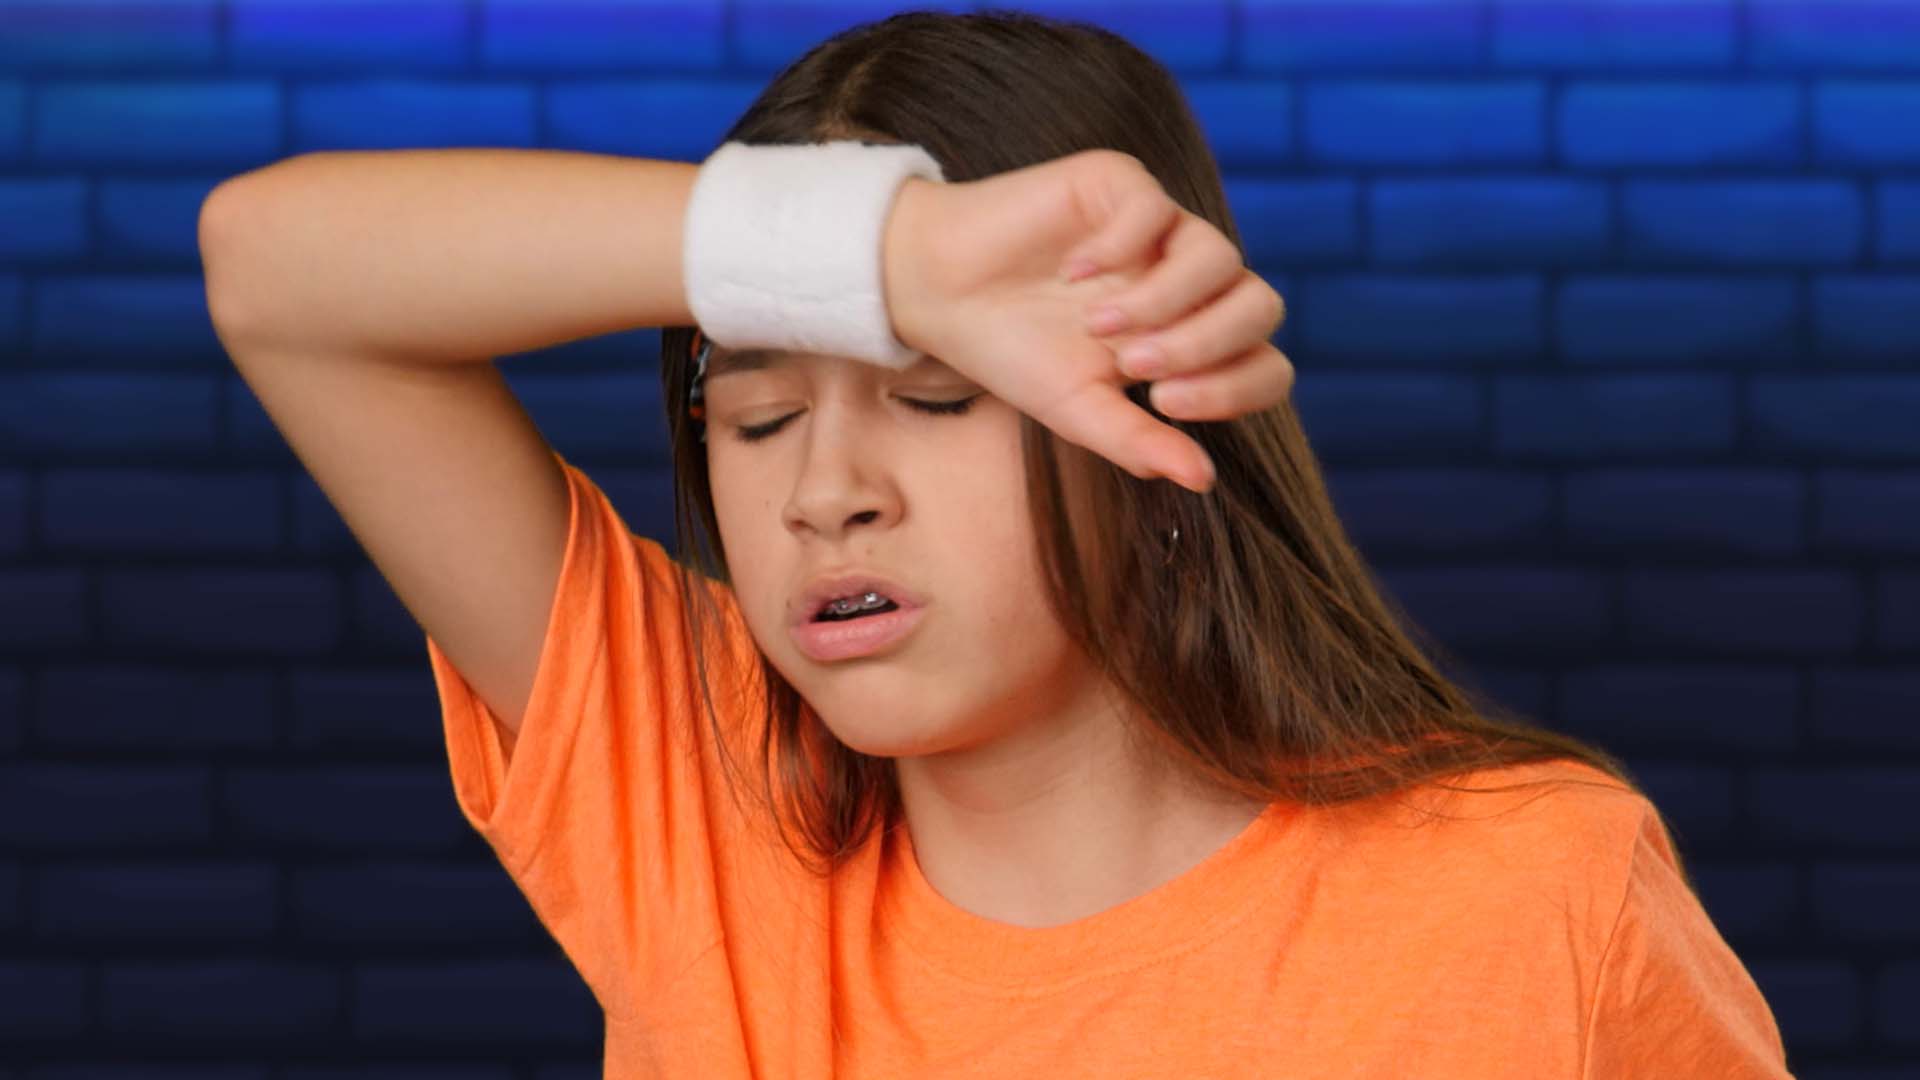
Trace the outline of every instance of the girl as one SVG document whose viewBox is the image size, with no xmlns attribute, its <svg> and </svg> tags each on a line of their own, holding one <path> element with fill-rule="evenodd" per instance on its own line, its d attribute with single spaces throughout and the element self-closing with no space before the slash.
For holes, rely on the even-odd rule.
<svg viewBox="0 0 1920 1080">
<path fill-rule="evenodd" d="M 1139 50 L 1100 29 L 1019 15 L 913 12 L 834 36 L 780 74 L 725 137 L 745 145 L 853 140 L 925 148 L 945 175 L 901 184 L 883 235 L 886 310 L 910 365 L 705 339 L 683 292 L 680 238 L 697 169 L 673 163 L 470 151 L 306 156 L 241 181 L 202 216 L 211 306 L 237 367 L 426 633 L 457 799 L 606 1010 L 605 1075 L 627 1077 L 1466 1077 L 1787 1076 L 1768 1006 L 1697 900 L 1655 806 L 1606 752 L 1506 715 L 1449 681 L 1379 589 L 1342 532 L 1287 394 L 1291 366 L 1267 343 L 1281 316 L 1272 290 L 1245 271 L 1215 166 L 1173 79 Z M 663 325 L 661 366 L 682 552 L 630 532 L 597 484 L 548 448 L 483 358 L 635 325 Z M 1141 340 L 1162 344 L 1159 369 L 1115 358 Z M 1087 321 L 1101 303 L 1127 319 L 1117 330 Z M 1096 272 L 1062 280 L 1081 256 Z"/>
</svg>

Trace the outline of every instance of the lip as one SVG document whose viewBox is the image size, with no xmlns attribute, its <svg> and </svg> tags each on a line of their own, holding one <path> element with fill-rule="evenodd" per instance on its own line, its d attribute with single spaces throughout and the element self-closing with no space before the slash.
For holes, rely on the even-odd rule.
<svg viewBox="0 0 1920 1080">
<path fill-rule="evenodd" d="M 873 655 L 888 648 L 907 636 L 920 622 L 926 610 L 923 606 L 903 607 L 898 610 L 847 621 L 809 622 L 790 626 L 790 634 L 800 651 L 814 661 L 823 663 Z"/>
<path fill-rule="evenodd" d="M 925 598 L 894 581 L 878 574 L 858 571 L 820 575 L 813 579 L 802 591 L 790 610 L 790 626 L 797 628 L 813 625 L 814 616 L 828 603 L 836 598 L 874 591 L 889 597 L 904 611 L 921 608 L 927 604 Z"/>
</svg>

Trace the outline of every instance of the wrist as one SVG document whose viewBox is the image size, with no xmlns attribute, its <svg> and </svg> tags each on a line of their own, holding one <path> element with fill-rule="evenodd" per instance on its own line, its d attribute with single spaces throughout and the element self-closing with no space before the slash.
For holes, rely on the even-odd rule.
<svg viewBox="0 0 1920 1080">
<path fill-rule="evenodd" d="M 931 295 L 931 279 L 928 270 L 934 231 L 931 222 L 937 200 L 944 185 L 924 177 L 910 176 L 903 181 L 896 193 L 883 233 L 882 277 L 885 305 L 894 335 L 904 346 L 923 352 L 931 352 L 925 336 L 927 317 L 936 306 Z"/>
</svg>

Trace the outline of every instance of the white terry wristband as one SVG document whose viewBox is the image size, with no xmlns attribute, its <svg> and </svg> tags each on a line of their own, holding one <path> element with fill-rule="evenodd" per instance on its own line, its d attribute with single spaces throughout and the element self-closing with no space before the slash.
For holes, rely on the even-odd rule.
<svg viewBox="0 0 1920 1080">
<path fill-rule="evenodd" d="M 882 263 L 884 229 L 899 187 L 911 175 L 945 183 L 942 167 L 920 146 L 838 140 L 818 143 L 754 145 L 730 140 L 704 161 L 694 183 L 684 221 L 683 276 L 690 310 L 703 335 L 730 349 L 771 348 L 852 357 L 900 371 L 921 357 L 894 337 L 883 290 Z"/>
</svg>

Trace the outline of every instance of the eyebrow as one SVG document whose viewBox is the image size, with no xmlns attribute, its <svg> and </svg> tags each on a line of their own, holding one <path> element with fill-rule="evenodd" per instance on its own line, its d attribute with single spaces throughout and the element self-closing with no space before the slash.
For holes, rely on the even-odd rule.
<svg viewBox="0 0 1920 1080">
<path fill-rule="evenodd" d="M 709 357 L 706 379 L 710 380 L 723 374 L 763 369 L 777 362 L 787 359 L 787 354 L 775 350 L 761 349 L 746 349 L 726 354 L 715 353 Z"/>
</svg>

